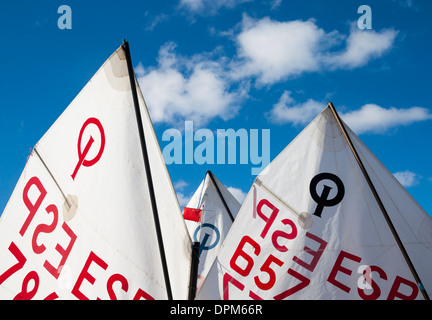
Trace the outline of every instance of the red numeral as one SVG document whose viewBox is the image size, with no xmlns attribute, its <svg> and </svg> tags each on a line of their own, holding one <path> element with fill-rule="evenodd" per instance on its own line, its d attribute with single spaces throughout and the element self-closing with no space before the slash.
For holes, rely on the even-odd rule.
<svg viewBox="0 0 432 320">
<path fill-rule="evenodd" d="M 238 273 L 243 276 L 248 276 L 254 264 L 253 258 L 248 255 L 243 249 L 246 243 L 249 243 L 254 249 L 253 253 L 258 256 L 261 250 L 260 246 L 253 239 L 248 236 L 244 236 L 241 240 L 235 252 L 230 261 L 230 265 L 232 269 Z M 242 257 L 248 264 L 242 269 L 237 263 L 238 257 Z"/>
<path fill-rule="evenodd" d="M 233 284 L 236 287 L 242 291 L 244 291 L 243 290 L 245 286 L 237 280 L 227 273 L 225 273 L 223 279 L 223 300 L 229 300 L 229 283 Z"/>
<path fill-rule="evenodd" d="M 275 300 L 281 300 L 299 291 L 309 285 L 310 281 L 309 279 L 297 272 L 292 269 L 288 269 L 288 274 L 300 280 L 300 283 L 291 288 L 279 294 L 274 297 Z"/>
<path fill-rule="evenodd" d="M 39 278 L 38 274 L 34 271 L 30 271 L 26 276 L 23 281 L 22 286 L 22 291 L 15 296 L 14 300 L 29 300 L 33 298 L 37 292 L 39 285 Z M 30 291 L 28 291 L 28 288 L 30 280 L 34 281 L 33 289 Z"/>
<path fill-rule="evenodd" d="M 23 267 L 26 261 L 26 259 L 22 253 L 16 245 L 15 245 L 13 241 L 8 248 L 9 250 L 14 256 L 18 261 L 18 262 L 7 270 L 2 274 L 0 276 L 0 285 L 8 278 Z"/>
<path fill-rule="evenodd" d="M 258 287 L 259 288 L 263 290 L 268 290 L 273 287 L 276 281 L 276 275 L 273 269 L 269 266 L 273 263 L 277 264 L 278 266 L 282 266 L 283 262 L 277 258 L 272 255 L 269 255 L 269 256 L 260 269 L 263 272 L 267 273 L 269 277 L 268 281 L 264 283 L 260 280 L 258 276 L 254 277 L 255 282 Z"/>
<path fill-rule="evenodd" d="M 143 298 L 147 300 L 154 300 L 154 298 L 150 295 L 141 289 L 138 289 L 138 290 L 136 294 L 133 299 L 134 300 L 140 300 L 140 298 Z"/>
</svg>

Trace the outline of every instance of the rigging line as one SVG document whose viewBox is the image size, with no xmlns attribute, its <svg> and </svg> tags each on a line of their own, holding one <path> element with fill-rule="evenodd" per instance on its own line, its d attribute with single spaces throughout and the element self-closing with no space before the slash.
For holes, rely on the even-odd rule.
<svg viewBox="0 0 432 320">
<path fill-rule="evenodd" d="M 417 284 L 425 299 L 426 300 L 430 300 L 428 295 L 426 291 L 404 246 L 400 238 L 397 233 L 395 228 L 375 188 L 364 165 L 355 148 L 349 136 L 347 131 L 331 101 L 328 105 L 336 119 L 338 124 L 341 129 L 360 168 L 367 182 L 388 225 L 409 267 L 411 272 L 416 280 Z"/>
<path fill-rule="evenodd" d="M 57 187 L 60 191 L 66 202 L 69 208 L 73 205 L 70 203 L 68 198 L 67 198 L 59 184 L 51 171 L 48 167 L 35 146 L 33 150 L 35 151 L 35 153 L 40 160 L 47 171 L 50 175 L 52 179 L 55 183 Z"/>
<path fill-rule="evenodd" d="M 202 202 L 203 191 L 205 186 L 205 180 L 207 173 L 208 172 L 206 172 L 203 183 L 202 182 L 202 186 L 199 199 L 197 209 L 200 209 Z"/>
<path fill-rule="evenodd" d="M 200 227 L 199 231 L 197 235 L 197 239 L 200 239 L 202 229 L 202 225 L 204 220 L 204 217 L 205 213 L 204 208 L 201 208 L 202 204 L 203 196 L 203 191 L 205 187 L 206 181 L 206 179 L 208 172 L 206 172 L 204 179 L 202 183 L 202 186 L 199 198 L 198 205 L 196 209 L 201 209 L 201 217 L 199 223 Z M 206 210 L 207 212 L 207 209 Z"/>
<path fill-rule="evenodd" d="M 155 226 L 162 266 L 167 294 L 169 300 L 173 300 L 171 286 L 169 276 L 167 263 L 160 224 L 155 196 L 153 183 L 148 155 L 143 126 L 139 105 L 134 72 L 132 65 L 131 57 L 128 42 L 123 40 L 122 48 L 125 53 L 129 78 L 137 123 L 139 136 L 141 145 L 141 149 L 143 156 L 144 164 L 148 185 L 151 203 Z"/>
<path fill-rule="evenodd" d="M 280 202 L 288 209 L 293 213 L 303 222 L 307 221 L 306 220 L 306 216 L 300 213 L 288 204 L 277 195 L 265 185 L 264 185 L 262 181 L 257 177 L 255 180 L 255 182 L 258 186 L 263 188 L 264 189 Z"/>
<path fill-rule="evenodd" d="M 210 170 L 207 170 L 207 173 L 209 173 L 210 178 L 213 184 L 214 184 L 219 196 L 220 197 L 227 212 L 232 222 L 234 222 L 234 218 L 220 190 L 216 183 L 216 182 L 212 173 Z"/>
</svg>

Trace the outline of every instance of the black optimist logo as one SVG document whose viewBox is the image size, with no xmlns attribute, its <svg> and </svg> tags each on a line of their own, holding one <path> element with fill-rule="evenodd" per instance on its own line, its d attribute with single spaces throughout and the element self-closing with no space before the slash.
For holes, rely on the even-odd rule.
<svg viewBox="0 0 432 320">
<path fill-rule="evenodd" d="M 323 211 L 324 207 L 329 207 L 334 206 L 341 202 L 344 196 L 345 192 L 345 188 L 343 183 L 340 178 L 335 175 L 331 173 L 319 173 L 311 180 L 309 189 L 312 199 L 318 204 L 313 215 L 320 217 Z M 330 197 L 330 193 L 333 188 L 325 184 L 326 181 L 332 181 L 336 186 L 336 194 L 332 197 Z M 317 190 L 318 184 L 322 181 L 324 181 L 324 186 L 320 195 Z M 331 193 L 334 194 L 334 192 Z"/>
</svg>

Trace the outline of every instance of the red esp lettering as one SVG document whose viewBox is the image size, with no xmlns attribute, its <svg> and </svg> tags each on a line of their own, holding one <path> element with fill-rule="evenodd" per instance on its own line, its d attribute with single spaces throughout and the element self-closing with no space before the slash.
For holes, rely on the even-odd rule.
<svg viewBox="0 0 432 320">
<path fill-rule="evenodd" d="M 419 290 L 418 286 L 414 283 L 410 281 L 399 276 L 396 276 L 395 280 L 390 291 L 387 299 L 389 300 L 393 300 L 396 298 L 407 300 L 414 300 L 417 296 L 419 292 Z M 411 288 L 412 290 L 410 295 L 405 295 L 398 291 L 401 285 L 402 284 L 403 284 Z"/>
<path fill-rule="evenodd" d="M 103 270 L 107 270 L 108 264 L 104 261 L 92 251 L 91 251 L 87 260 L 72 290 L 72 294 L 76 296 L 79 300 L 88 300 L 90 299 L 79 290 L 84 280 L 87 280 L 90 284 L 94 284 L 96 280 L 88 271 L 90 266 L 93 262 L 100 266 Z M 122 275 L 117 273 L 110 276 L 107 282 L 107 291 L 109 296 L 111 300 L 117 300 L 117 297 L 114 291 L 113 286 L 114 282 L 120 282 L 121 288 L 124 292 L 128 292 L 129 286 L 127 279 Z M 154 298 L 139 287 L 133 299 L 134 300 L 138 300 L 142 298 L 149 300 L 154 300 Z"/>
<path fill-rule="evenodd" d="M 23 200 L 30 212 L 20 232 L 23 237 L 28 227 L 35 215 L 47 193 L 47 192 L 40 180 L 36 177 L 32 177 L 27 183 L 23 192 Z M 32 249 L 37 254 L 43 253 L 47 248 L 42 244 L 37 243 L 38 236 L 42 233 L 52 233 L 58 225 L 58 209 L 53 203 L 45 208 L 48 214 L 53 213 L 53 220 L 51 224 L 39 224 L 35 229 L 32 239 Z M 71 239 L 66 249 L 57 244 L 55 248 L 60 254 L 62 257 L 58 267 L 54 267 L 47 261 L 44 262 L 44 266 L 54 278 L 58 279 L 60 274 L 59 270 L 65 263 L 77 238 L 76 234 L 68 226 L 65 221 L 62 226 L 62 228 Z M 28 197 L 28 192 L 31 186 L 35 186 L 41 192 L 34 205 Z"/>
<path fill-rule="evenodd" d="M 373 290 L 371 294 L 367 295 L 364 290 L 359 287 L 357 288 L 359 296 L 364 300 L 375 300 L 380 296 L 381 292 L 380 288 L 372 278 L 371 273 L 375 271 L 378 272 L 379 275 L 381 279 L 387 280 L 387 276 L 385 272 L 380 268 L 376 266 L 370 266 L 366 270 L 365 269 L 363 274 L 366 274 L 365 280 L 366 280 Z"/>
<path fill-rule="evenodd" d="M 306 236 L 307 237 L 319 243 L 319 248 L 315 251 L 310 248 L 306 246 L 303 249 L 304 251 L 312 256 L 312 261 L 308 264 L 304 261 L 300 259 L 296 256 L 293 257 L 293 261 L 295 262 L 304 268 L 311 272 L 313 272 L 326 247 L 327 246 L 327 242 L 320 238 L 308 232 L 307 231 Z"/>
<path fill-rule="evenodd" d="M 62 256 L 61 260 L 57 268 L 53 267 L 47 260 L 44 263 L 44 267 L 52 274 L 54 278 L 58 279 L 59 275 L 60 275 L 62 266 L 66 263 L 66 262 L 77 238 L 76 234 L 71 229 L 65 221 L 62 225 L 63 229 L 70 238 L 71 239 L 66 249 L 64 249 L 58 242 L 55 248 L 57 252 Z"/>
<path fill-rule="evenodd" d="M 58 211 L 56 206 L 54 205 L 49 205 L 46 209 L 47 214 L 48 213 L 53 213 L 54 217 L 53 218 L 53 222 L 49 225 L 45 224 L 41 224 L 36 227 L 33 235 L 32 242 L 32 246 L 33 250 L 36 254 L 40 254 L 44 252 L 46 248 L 43 244 L 39 245 L 37 243 L 37 238 L 40 233 L 51 233 L 56 228 L 58 220 Z"/>
<path fill-rule="evenodd" d="M 260 236 L 264 239 L 269 229 L 273 223 L 279 211 L 279 209 L 277 208 L 266 199 L 263 199 L 258 203 L 257 208 L 257 212 L 258 214 L 265 222 L 266 223 Z M 272 210 L 270 216 L 268 217 L 263 214 L 262 209 L 264 205 L 271 209 Z"/>
<path fill-rule="evenodd" d="M 417 285 L 413 282 L 399 276 L 396 276 L 387 298 L 388 300 L 392 300 L 396 298 L 408 300 L 412 300 L 416 298 L 419 292 Z M 336 279 L 337 272 L 341 272 L 351 277 L 352 271 L 342 266 L 343 259 L 349 259 L 360 264 L 361 258 L 357 256 L 341 250 L 339 255 L 327 280 L 328 281 L 345 292 L 349 293 L 351 289 Z M 379 298 L 381 294 L 381 291 L 379 287 L 369 274 L 367 280 L 373 290 L 371 294 L 367 295 L 364 290 L 357 288 L 358 293 L 361 298 L 365 300 L 375 300 Z M 376 266 L 370 266 L 370 272 L 377 272 L 382 280 L 386 280 L 388 278 L 384 270 Z M 402 283 L 411 290 L 409 294 L 405 294 L 399 292 Z"/>
<path fill-rule="evenodd" d="M 303 249 L 303 251 L 311 255 L 312 259 L 309 264 L 295 256 L 293 257 L 293 261 L 301 266 L 307 270 L 313 272 L 319 260 L 322 255 L 327 244 L 327 242 L 316 236 L 308 232 L 305 235 L 309 238 L 319 243 L 319 248 L 315 251 L 306 246 Z M 298 272 L 290 268 L 287 273 L 300 281 L 298 284 L 275 296 L 274 295 L 274 299 L 279 300 L 284 299 L 289 296 L 303 289 L 309 285 L 311 279 L 309 279 Z"/>
<path fill-rule="evenodd" d="M 272 242 L 275 248 L 281 252 L 287 252 L 288 250 L 289 249 L 285 246 L 281 245 L 278 244 L 277 239 L 280 237 L 286 238 L 286 239 L 290 240 L 294 239 L 297 235 L 297 228 L 295 224 L 292 220 L 288 219 L 283 219 L 281 222 L 285 225 L 289 225 L 291 228 L 291 232 L 289 233 L 284 232 L 280 230 L 276 230 L 272 235 Z"/>
<path fill-rule="evenodd" d="M 336 276 L 339 271 L 348 275 L 349 277 L 352 273 L 352 270 L 350 270 L 344 267 L 342 267 L 342 263 L 345 258 L 349 259 L 358 263 L 360 263 L 361 259 L 361 258 L 357 256 L 341 250 L 341 251 L 338 257 L 328 278 L 327 281 L 331 283 L 342 290 L 348 293 L 350 292 L 350 288 L 347 286 L 341 283 L 340 281 L 336 280 Z"/>
<path fill-rule="evenodd" d="M 92 251 L 91 251 L 87 260 L 71 292 L 73 294 L 79 299 L 82 300 L 89 300 L 89 298 L 84 295 L 80 290 L 80 288 L 84 280 L 86 280 L 91 283 L 89 284 L 94 284 L 96 280 L 88 271 L 90 265 L 94 262 L 98 265 L 103 269 L 106 270 L 108 266 L 108 264 L 106 263 L 100 258 Z"/>
<path fill-rule="evenodd" d="M 24 203 L 29 210 L 29 214 L 26 219 L 20 231 L 19 232 L 22 237 L 25 233 L 29 225 L 40 206 L 47 193 L 47 192 L 40 181 L 37 177 L 31 177 L 24 188 L 23 193 L 23 199 Z M 34 204 L 32 203 L 28 196 L 29 189 L 34 185 L 40 192 L 38 197 Z"/>
</svg>

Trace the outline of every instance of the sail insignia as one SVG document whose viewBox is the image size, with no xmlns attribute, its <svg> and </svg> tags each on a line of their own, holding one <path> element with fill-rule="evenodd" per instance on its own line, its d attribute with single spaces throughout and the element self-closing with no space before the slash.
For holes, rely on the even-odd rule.
<svg viewBox="0 0 432 320">
<path fill-rule="evenodd" d="M 189 278 L 183 275 L 189 273 L 191 262 L 191 242 L 152 124 L 145 102 L 137 84 L 125 43 L 112 54 L 38 142 L 22 173 L 3 213 L 0 225 L 0 299 L 187 299 Z M 148 154 L 148 159 L 143 159 L 142 144 L 144 139 Z M 161 244 L 166 250 L 161 252 Z"/>
<path fill-rule="evenodd" d="M 432 278 L 429 268 L 432 264 L 431 239 L 422 235 L 432 233 L 431 217 L 421 208 L 395 178 L 337 115 L 330 104 L 271 162 L 265 175 L 259 175 L 250 190 L 198 294 L 197 299 L 360 299 L 368 300 L 383 299 L 428 299 L 432 289 Z M 382 206 L 386 210 L 388 217 L 383 213 Z"/>
</svg>

